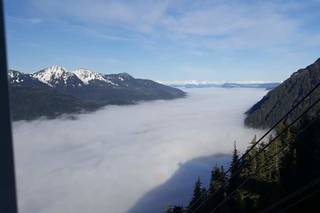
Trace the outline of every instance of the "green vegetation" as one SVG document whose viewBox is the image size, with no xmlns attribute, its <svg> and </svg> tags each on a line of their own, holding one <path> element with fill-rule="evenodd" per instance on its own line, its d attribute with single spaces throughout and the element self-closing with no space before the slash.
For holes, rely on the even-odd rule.
<svg viewBox="0 0 320 213">
<path fill-rule="evenodd" d="M 230 169 L 230 175 L 224 178 L 224 168 L 216 166 L 212 170 L 210 183 L 208 187 L 207 200 L 203 201 L 200 191 L 206 191 L 200 183 L 200 179 L 197 180 L 194 191 L 194 195 L 188 207 L 184 208 L 181 207 L 179 212 L 195 212 L 209 212 L 218 206 L 218 204 L 230 195 L 230 199 L 226 200 L 215 212 L 225 213 L 234 212 L 259 212 L 291 193 L 315 179 L 320 177 L 320 116 L 312 118 L 305 118 L 297 125 L 291 128 L 283 134 L 255 158 L 255 160 L 250 160 L 267 144 L 263 143 L 249 152 L 249 153 L 240 164 L 244 165 L 240 173 L 238 161 L 239 157 L 235 146 Z M 286 126 L 285 122 L 277 128 L 276 134 L 279 134 Z M 308 206 L 316 205 L 315 199 Z M 274 139 L 271 135 L 266 143 Z M 256 143 L 256 137 L 254 137 L 251 144 Z M 304 204 L 299 204 L 302 209 Z M 197 204 L 195 198 L 199 199 Z M 295 210 L 299 209 L 298 205 Z M 237 189 L 242 183 L 243 185 Z"/>
<path fill-rule="evenodd" d="M 275 128 L 274 137 L 270 135 L 267 141 L 262 141 L 255 147 L 247 150 L 248 154 L 239 162 L 238 152 L 235 146 L 230 168 L 230 174 L 225 177 L 223 168 L 215 166 L 212 171 L 211 179 L 208 189 L 207 198 L 204 202 L 201 198 L 197 204 L 193 197 L 188 207 L 176 208 L 176 212 L 186 212 L 190 213 L 199 212 L 203 213 L 210 212 L 226 213 L 237 212 L 260 212 L 274 204 L 312 181 L 317 180 L 320 176 L 320 108 L 319 103 L 294 125 L 289 128 L 289 124 L 295 119 L 320 97 L 320 88 L 318 88 L 281 123 Z M 245 123 L 248 126 L 258 128 L 264 128 L 272 126 L 317 85 L 320 83 L 320 58 L 315 63 L 305 68 L 299 70 L 279 86 L 272 90 L 248 111 Z M 288 209 L 284 212 L 300 212 L 306 209 L 318 209 L 317 201 L 319 197 L 315 196 L 300 202 L 301 197 L 305 198 L 309 196 L 308 191 L 298 197 L 290 197 L 282 204 L 273 208 L 271 212 L 277 212 L 284 206 L 291 202 L 296 204 L 293 209 Z M 258 141 L 255 135 L 248 147 L 250 147 Z M 313 188 L 320 188 L 319 184 Z M 197 184 L 201 181 L 197 179 Z"/>
</svg>

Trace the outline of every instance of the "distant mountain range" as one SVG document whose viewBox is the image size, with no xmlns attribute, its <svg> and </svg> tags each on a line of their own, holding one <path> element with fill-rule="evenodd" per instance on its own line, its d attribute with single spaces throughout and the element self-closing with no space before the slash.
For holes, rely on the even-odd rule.
<svg viewBox="0 0 320 213">
<path fill-rule="evenodd" d="M 220 82 L 202 81 L 198 81 L 194 80 L 192 81 L 181 81 L 163 82 L 159 81 L 159 83 L 178 88 L 208 88 L 212 87 L 233 88 L 261 88 L 269 90 L 274 88 L 280 84 L 281 83 L 275 82 L 270 82 L 252 81 L 244 82 L 246 81 L 240 82 Z"/>
<path fill-rule="evenodd" d="M 300 69 L 291 75 L 291 77 L 289 78 L 276 88 L 272 90 L 249 110 L 248 109 L 247 116 L 245 122 L 247 126 L 263 128 L 270 127 L 276 122 L 287 112 L 300 100 L 313 88 L 320 82 L 320 58 L 312 64 L 306 67 L 307 68 Z M 303 110 L 317 99 L 320 98 L 320 88 L 318 88 L 304 103 L 303 105 L 293 112 L 292 116 L 289 117 L 288 121 L 292 120 L 300 114 Z M 320 108 L 319 106 L 309 113 L 309 117 L 313 117 L 319 112 Z"/>
<path fill-rule="evenodd" d="M 170 99 L 184 97 L 186 93 L 178 89 L 160 84 L 151 80 L 141 79 L 137 79 L 126 73 L 114 74 L 102 74 L 86 69 L 78 69 L 73 71 L 69 71 L 59 66 L 53 66 L 31 74 L 28 74 L 13 70 L 8 71 L 8 77 L 10 89 L 10 95 L 12 114 L 13 120 L 30 120 L 42 116 L 55 117 L 64 113 L 71 113 L 95 110 L 102 106 L 112 104 L 120 105 L 127 104 L 132 104 L 138 101 L 147 100 Z"/>
</svg>

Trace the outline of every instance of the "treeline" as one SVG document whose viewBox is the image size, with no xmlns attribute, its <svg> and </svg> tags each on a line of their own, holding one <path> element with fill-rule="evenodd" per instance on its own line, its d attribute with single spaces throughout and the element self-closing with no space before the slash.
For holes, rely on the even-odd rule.
<svg viewBox="0 0 320 213">
<path fill-rule="evenodd" d="M 307 184 L 320 177 L 320 116 L 310 118 L 305 118 L 298 125 L 289 128 L 280 135 L 286 128 L 286 123 L 282 123 L 277 129 L 274 135 L 279 135 L 277 138 L 270 136 L 266 142 L 263 142 L 248 152 L 244 159 L 239 162 L 239 155 L 236 146 L 235 146 L 230 167 L 230 174 L 225 176 L 223 167 L 216 166 L 212 169 L 210 182 L 208 187 L 203 186 L 200 179 L 196 180 L 192 198 L 188 206 L 174 206 L 168 209 L 166 213 L 172 213 L 215 212 L 221 213 L 240 212 L 260 212 L 281 200 Z M 295 212 L 300 208 L 304 209 L 306 205 L 318 209 L 316 201 L 319 197 L 319 194 L 299 202 L 295 202 L 299 200 L 291 200 L 291 202 L 295 201 L 294 210 L 287 209 L 285 212 Z M 277 208 L 283 208 L 283 205 L 275 206 L 271 212 L 278 212 Z M 257 138 L 254 137 L 249 147 L 256 143 Z M 313 186 L 313 191 L 320 188 L 320 184 Z M 267 148 L 263 149 L 269 142 L 270 144 Z M 310 193 L 304 196 L 309 196 Z"/>
</svg>

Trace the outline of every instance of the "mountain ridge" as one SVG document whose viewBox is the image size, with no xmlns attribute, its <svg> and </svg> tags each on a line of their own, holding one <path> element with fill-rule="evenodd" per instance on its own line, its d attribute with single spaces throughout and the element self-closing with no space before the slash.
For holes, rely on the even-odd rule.
<svg viewBox="0 0 320 213">
<path fill-rule="evenodd" d="M 151 80 L 145 79 L 137 79 L 126 73 L 112 74 L 101 74 L 88 69 L 78 69 L 73 71 L 69 71 L 62 67 L 58 66 L 52 66 L 34 73 L 28 74 L 13 70 L 8 70 L 8 80 L 10 88 L 11 102 L 22 104 L 23 108 L 12 103 L 13 120 L 28 120 L 43 116 L 54 117 L 66 113 L 76 113 L 82 111 L 90 111 L 106 105 L 116 105 L 133 104 L 139 101 L 156 100 L 162 99 L 167 100 L 185 97 L 186 93 L 181 90 L 157 83 Z M 49 98 L 54 96 L 55 103 Z M 22 100 L 26 100 L 24 105 Z M 31 103 L 27 100 L 33 100 Z M 42 102 L 48 102 L 48 104 Z"/>
<path fill-rule="evenodd" d="M 266 128 L 271 126 L 275 123 L 312 89 L 315 86 L 320 82 L 320 58 L 313 63 L 305 67 L 306 68 L 299 69 L 295 72 L 286 80 L 278 86 L 272 90 L 267 93 L 261 100 L 254 105 L 246 112 L 247 116 L 245 120 L 245 124 L 250 127 L 261 128 Z M 316 100 L 320 95 L 320 91 L 318 88 L 298 109 L 294 111 L 287 121 L 294 119 L 299 114 L 308 106 Z M 316 107 L 316 109 L 312 110 L 309 114 L 309 116 L 313 116 L 319 111 L 320 107 Z"/>
</svg>

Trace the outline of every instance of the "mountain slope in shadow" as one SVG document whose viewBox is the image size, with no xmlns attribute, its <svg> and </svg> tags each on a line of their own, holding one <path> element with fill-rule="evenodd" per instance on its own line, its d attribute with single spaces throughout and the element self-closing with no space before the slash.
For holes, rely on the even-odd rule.
<svg viewBox="0 0 320 213">
<path fill-rule="evenodd" d="M 148 213 L 165 212 L 167 208 L 171 205 L 186 205 L 191 200 L 194 183 L 199 176 L 204 186 L 208 185 L 210 178 L 210 173 L 214 165 L 222 165 L 226 168 L 228 167 L 231 156 L 226 154 L 216 154 L 216 155 L 197 158 L 189 161 L 180 165 L 179 169 L 173 174 L 171 178 L 164 183 L 157 187 L 153 189 L 140 198 L 136 204 L 127 212 L 132 213 Z"/>
</svg>

